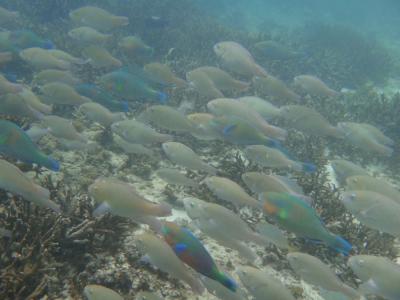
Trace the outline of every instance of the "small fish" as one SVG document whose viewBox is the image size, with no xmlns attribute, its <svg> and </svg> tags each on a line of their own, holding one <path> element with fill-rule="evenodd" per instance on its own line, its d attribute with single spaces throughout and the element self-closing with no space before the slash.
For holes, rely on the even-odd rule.
<svg viewBox="0 0 400 300">
<path fill-rule="evenodd" d="M 400 192 L 390 184 L 387 181 L 370 176 L 360 175 L 357 175 L 346 178 L 346 185 L 345 189 L 348 191 L 357 190 L 371 191 L 385 196 L 400 204 Z"/>
<path fill-rule="evenodd" d="M 24 198 L 24 199 L 42 207 L 49 208 L 58 213 L 62 212 L 61 211 L 59 205 L 50 200 L 50 191 L 36 184 L 23 173 L 17 167 L 10 163 L 4 160 L 0 159 L 0 188 L 5 190 L 13 194 L 18 195 Z"/>
<path fill-rule="evenodd" d="M 284 153 L 277 149 L 276 149 L 262 145 L 252 145 L 247 147 L 243 150 L 248 159 L 260 166 L 263 167 L 294 170 L 292 171 L 301 172 L 312 173 L 316 171 L 316 167 L 314 164 L 301 162 L 293 160 Z"/>
<path fill-rule="evenodd" d="M 56 104 L 69 105 L 82 105 L 80 104 L 91 102 L 89 98 L 82 96 L 76 92 L 74 88 L 64 83 L 58 82 L 51 82 L 53 83 L 48 83 L 42 86 L 40 90 L 42 94 L 41 98 L 48 103 Z"/>
<path fill-rule="evenodd" d="M 256 111 L 266 120 L 271 120 L 276 118 L 279 116 L 280 112 L 279 108 L 274 105 L 266 100 L 255 96 L 244 96 L 246 97 L 242 97 L 238 98 L 238 101 L 243 103 L 247 106 Z"/>
<path fill-rule="evenodd" d="M 294 78 L 294 83 L 297 87 L 298 86 L 304 90 L 309 94 L 315 96 L 324 97 L 328 98 L 329 97 L 335 97 L 339 95 L 340 95 L 340 93 L 334 90 L 329 87 L 320 79 L 314 76 L 308 75 L 299 75 Z"/>
<path fill-rule="evenodd" d="M 11 93 L 13 94 L 8 94 L 0 98 L 0 110 L 2 114 L 37 120 L 39 120 L 42 118 L 43 114 L 30 106 L 21 94 L 17 93 Z"/>
<path fill-rule="evenodd" d="M 106 74 L 100 77 L 99 83 L 103 88 L 119 97 L 121 97 L 129 101 L 147 100 L 148 99 L 160 102 L 161 103 L 166 103 L 168 98 L 167 94 L 164 93 L 151 86 L 150 82 L 147 78 L 143 78 L 142 75 L 138 76 L 130 73 L 124 70 L 118 70 Z"/>
<path fill-rule="evenodd" d="M 176 255 L 169 245 L 163 240 L 159 238 L 156 235 L 146 232 L 136 236 L 136 244 L 140 251 L 150 259 L 150 263 L 162 271 L 168 273 L 171 277 L 176 278 L 183 281 L 189 285 L 195 293 L 199 294 L 203 294 L 204 288 L 196 277 L 195 278 L 183 263 Z"/>
<path fill-rule="evenodd" d="M 158 143 L 162 143 L 173 140 L 173 138 L 171 135 L 165 134 L 160 133 L 155 130 L 147 125 L 133 119 L 129 119 L 117 122 L 116 122 L 111 125 L 111 131 L 120 136 L 128 142 L 135 144 L 141 144 L 146 145 Z"/>
<path fill-rule="evenodd" d="M 299 102 L 301 97 L 291 90 L 287 86 L 284 82 L 277 78 L 271 75 L 267 75 L 269 76 L 261 77 L 257 76 L 253 78 L 252 82 L 253 82 L 254 87 L 257 92 L 271 97 L 279 103 L 292 103 Z"/>
<path fill-rule="evenodd" d="M 122 297 L 116 292 L 111 289 L 108 288 L 100 285 L 98 285 L 92 284 L 94 285 L 89 285 L 85 286 L 83 293 L 88 299 L 89 300 L 123 300 L 123 297 Z"/>
<path fill-rule="evenodd" d="M 189 132 L 193 129 L 193 125 L 191 121 L 182 113 L 174 108 L 164 105 L 154 105 L 149 107 L 141 113 L 138 119 L 146 122 L 150 122 L 154 124 L 158 127 L 172 131 L 179 132 Z"/>
<path fill-rule="evenodd" d="M 272 125 L 265 121 L 259 113 L 248 106 L 246 104 L 235 99 L 227 98 L 219 98 L 208 102 L 207 105 L 208 110 L 213 114 L 217 116 L 224 116 L 227 118 L 234 120 L 237 119 L 244 121 L 258 130 L 268 137 L 283 140 L 286 138 L 287 134 L 286 130 L 280 128 Z"/>
<path fill-rule="evenodd" d="M 298 237 L 302 237 L 311 241 L 320 241 L 335 250 L 346 255 L 348 255 L 352 248 L 349 242 L 327 230 L 319 217 L 311 206 L 301 198 L 285 193 L 279 193 L 269 192 L 260 194 L 260 200 L 263 204 L 264 213 L 275 221 L 286 230 L 295 233 Z"/>
<path fill-rule="evenodd" d="M 54 69 L 64 70 L 68 70 L 71 68 L 71 64 L 69 62 L 59 59 L 55 57 L 47 50 L 40 48 L 35 47 L 33 48 L 28 48 L 23 50 L 19 52 L 20 57 L 25 61 L 32 67 L 37 70 Z"/>
<path fill-rule="evenodd" d="M 360 222 L 368 227 L 387 233 L 399 238 L 400 236 L 400 218 L 398 217 L 400 214 L 400 204 L 385 196 L 371 191 L 348 191 L 343 193 L 341 199 L 347 210 L 351 212 Z"/>
<path fill-rule="evenodd" d="M 144 71 L 151 77 L 156 81 L 166 83 L 178 88 L 183 88 L 187 86 L 187 82 L 184 80 L 176 76 L 172 71 L 168 65 L 155 62 L 156 63 L 150 63 L 145 65 L 144 67 Z"/>
<path fill-rule="evenodd" d="M 144 155 L 148 156 L 152 158 L 158 156 L 152 150 L 146 147 L 141 144 L 135 143 L 131 143 L 127 141 L 120 137 L 120 136 L 117 135 L 113 137 L 113 142 L 114 140 L 115 144 L 119 146 L 125 153 L 130 154 L 135 154 Z"/>
<path fill-rule="evenodd" d="M 113 178 L 99 178 L 88 187 L 89 194 L 99 205 L 92 214 L 97 217 L 108 212 L 121 217 L 131 218 L 138 223 L 144 223 L 149 225 L 158 232 L 161 225 L 155 217 L 167 216 L 171 215 L 171 207 L 165 203 L 154 203 L 149 201 L 139 194 L 137 192 L 133 185 Z"/>
<path fill-rule="evenodd" d="M 241 45 L 235 42 L 231 41 L 223 41 L 225 42 L 220 42 L 214 45 L 213 49 L 216 55 L 227 69 L 237 74 L 249 77 L 258 76 L 266 76 L 267 72 L 260 66 L 255 62 L 250 52 Z"/>
<path fill-rule="evenodd" d="M 253 297 L 254 300 L 274 299 L 275 300 L 295 300 L 295 299 L 287 288 L 277 279 L 265 272 L 255 268 L 247 266 L 240 266 L 237 272 L 241 281 Z"/>
<path fill-rule="evenodd" d="M 365 169 L 358 165 L 346 160 L 342 159 L 331 160 L 331 165 L 335 172 L 336 177 L 341 184 L 345 183 L 346 179 L 349 177 L 358 175 L 365 176 L 369 176 L 369 174 Z"/>
<path fill-rule="evenodd" d="M 197 182 L 192 179 L 187 177 L 176 169 L 167 168 L 163 168 L 156 171 L 157 176 L 168 183 L 169 184 L 184 186 L 196 188 L 200 185 Z"/>
<path fill-rule="evenodd" d="M 400 280 L 400 265 L 389 260 L 388 258 L 369 255 L 357 255 L 349 258 L 348 263 L 349 266 L 357 276 L 364 282 L 360 285 L 358 290 L 365 295 L 376 295 L 389 300 L 395 300 L 400 299 L 400 288 L 399 284 Z"/>
<path fill-rule="evenodd" d="M 46 155 L 35 145 L 27 134 L 20 128 L 15 124 L 11 122 L 4 120 L 0 120 L 0 153 L 7 156 L 15 159 L 20 160 L 26 163 L 34 163 L 40 166 L 43 166 L 51 170 L 55 171 L 59 171 L 60 167 L 59 162 L 52 158 Z"/>
<path fill-rule="evenodd" d="M 122 16 L 116 16 L 105 10 L 97 7 L 91 6 L 84 6 L 70 12 L 69 16 L 73 23 L 77 25 L 91 27 L 97 30 L 103 31 L 107 31 L 117 27 L 126 26 L 129 24 L 129 18 Z"/>
<path fill-rule="evenodd" d="M 292 194 L 303 194 L 302 188 L 293 180 L 287 177 L 276 175 L 268 175 L 263 173 L 257 172 L 247 172 L 242 174 L 241 178 L 249 189 L 254 193 L 259 194 L 265 192 L 280 192 Z"/>
<path fill-rule="evenodd" d="M 204 182 L 209 189 L 219 198 L 225 201 L 227 201 L 233 204 L 237 207 L 244 206 L 249 206 L 257 208 L 261 208 L 261 204 L 255 199 L 246 193 L 244 189 L 239 185 L 235 182 L 227 178 L 215 176 L 204 178 Z"/>
<path fill-rule="evenodd" d="M 251 242 L 255 243 L 263 247 L 269 243 L 259 234 L 251 230 L 247 224 L 237 215 L 230 210 L 220 205 L 203 201 L 192 197 L 183 199 L 185 210 L 198 228 L 210 237 L 218 241 L 221 245 L 238 251 L 241 257 L 246 258 L 249 262 L 253 262 L 257 257 L 253 251 L 244 243 Z"/>
<path fill-rule="evenodd" d="M 110 111 L 105 107 L 100 104 L 93 102 L 89 102 L 80 105 L 78 111 L 82 113 L 90 120 L 94 122 L 96 122 L 107 128 L 108 127 L 112 124 L 116 122 L 120 121 L 124 119 L 124 114 L 122 113 L 113 113 Z"/>
<path fill-rule="evenodd" d="M 219 270 L 213 259 L 199 240 L 186 228 L 180 227 L 174 223 L 165 221 L 162 228 L 162 234 L 165 240 L 174 251 L 177 256 L 186 264 L 201 274 L 214 280 L 231 290 L 235 292 L 237 288 L 237 284 L 224 273 Z"/>
<path fill-rule="evenodd" d="M 305 106 L 299 105 L 288 105 L 280 107 L 280 111 L 281 111 L 280 115 L 289 126 L 305 133 L 311 135 L 326 137 L 327 136 L 339 138 L 343 138 L 342 132 L 335 127 L 330 124 L 323 116 L 313 109 Z"/>
<path fill-rule="evenodd" d="M 80 80 L 72 75 L 72 73 L 68 71 L 59 70 L 51 69 L 46 69 L 48 70 L 43 70 L 38 73 L 35 74 L 33 79 L 33 83 L 39 85 L 41 85 L 54 82 L 59 82 L 67 84 L 71 86 L 74 86 L 80 83 Z"/>
<path fill-rule="evenodd" d="M 345 122 L 341 122 L 337 124 L 339 129 L 342 132 L 346 140 L 361 150 L 368 152 L 372 152 L 384 156 L 391 156 L 393 152 L 392 146 L 393 142 L 392 140 L 386 137 L 386 139 L 382 141 L 383 136 L 379 135 L 375 130 L 376 128 L 368 126 L 364 123 Z"/>
<path fill-rule="evenodd" d="M 71 30 L 68 32 L 68 36 L 69 36 L 75 40 L 80 43 L 87 44 L 100 44 L 104 43 L 110 39 L 112 35 L 108 34 L 104 34 L 98 31 L 97 30 L 87 26 L 80 26 L 82 27 L 75 28 Z"/>
<path fill-rule="evenodd" d="M 330 267 L 324 263 L 319 259 L 313 256 L 309 255 L 305 253 L 295 252 L 287 254 L 287 258 L 292 269 L 305 281 L 309 283 L 327 290 L 332 291 L 339 292 L 343 293 L 348 296 L 352 299 L 358 299 L 362 296 L 354 289 L 340 281 Z"/>
<path fill-rule="evenodd" d="M 181 143 L 175 142 L 166 142 L 162 144 L 162 148 L 164 152 L 168 158 L 170 160 L 174 163 L 182 166 L 186 168 L 191 170 L 195 170 L 208 173 L 209 174 L 216 174 L 218 170 L 204 162 L 194 151 L 185 145 Z"/>
<path fill-rule="evenodd" d="M 123 38 L 122 38 L 118 45 L 124 53 L 128 56 L 133 57 L 137 55 L 152 55 L 154 51 L 154 49 L 146 44 L 140 37 L 136 36 L 128 36 Z"/>
<path fill-rule="evenodd" d="M 115 69 L 119 68 L 122 66 L 122 62 L 118 59 L 111 55 L 111 53 L 107 50 L 97 45 L 92 45 L 85 47 L 82 52 L 83 55 L 87 60 L 89 64 L 96 68 Z"/>
</svg>

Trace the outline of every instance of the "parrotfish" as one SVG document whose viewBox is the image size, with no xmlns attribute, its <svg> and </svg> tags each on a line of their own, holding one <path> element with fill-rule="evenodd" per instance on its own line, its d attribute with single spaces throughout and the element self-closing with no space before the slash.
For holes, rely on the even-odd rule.
<svg viewBox="0 0 400 300">
<path fill-rule="evenodd" d="M 187 115 L 187 118 L 191 121 L 193 125 L 192 127 L 193 127 L 190 133 L 191 135 L 198 139 L 205 140 L 214 140 L 220 138 L 220 134 L 217 131 L 213 126 L 212 123 L 213 118 L 214 120 L 214 115 L 207 113 L 195 113 Z"/>
<path fill-rule="evenodd" d="M 68 32 L 68 36 L 69 36 L 78 42 L 84 44 L 100 44 L 105 42 L 113 36 L 109 34 L 104 34 L 100 32 L 93 28 L 86 26 L 80 26 L 82 27 L 75 28 L 71 30 Z"/>
<path fill-rule="evenodd" d="M 165 181 L 169 184 L 184 186 L 193 187 L 198 187 L 199 184 L 194 180 L 185 176 L 184 174 L 180 172 L 176 169 L 166 168 L 162 168 L 158 170 L 157 169 L 156 173 L 158 177 Z"/>
<path fill-rule="evenodd" d="M 15 124 L 11 122 L 4 120 L 0 120 L 0 153 L 9 157 L 20 160 L 26 163 L 34 163 L 52 170 L 57 171 L 61 168 L 59 162 L 50 157 L 46 155 L 39 149 L 25 132 Z"/>
<path fill-rule="evenodd" d="M 80 105 L 78 110 L 82 113 L 90 120 L 94 122 L 96 122 L 105 127 L 109 127 L 112 123 L 123 120 L 124 118 L 124 114 L 122 113 L 114 113 L 110 112 L 107 108 L 95 102 L 89 102 Z"/>
<path fill-rule="evenodd" d="M 377 295 L 389 300 L 395 300 L 400 299 L 400 265 L 387 259 L 389 258 L 369 255 L 357 255 L 351 257 L 348 261 L 349 266 L 357 276 L 364 282 L 360 285 L 358 290 L 365 295 L 371 295 L 369 294 Z"/>
<path fill-rule="evenodd" d="M 266 120 L 269 120 L 277 118 L 279 116 L 280 112 L 279 108 L 274 105 L 266 100 L 255 96 L 244 96 L 246 97 L 242 97 L 238 98 L 238 101 L 243 103 L 247 106 L 256 111 Z"/>
<path fill-rule="evenodd" d="M 88 300 L 123 300 L 123 297 L 113 290 L 103 286 L 92 284 L 94 285 L 89 285 L 85 286 L 83 294 L 87 297 Z"/>
<path fill-rule="evenodd" d="M 118 59 L 113 56 L 112 56 L 110 52 L 104 48 L 100 47 L 97 45 L 91 45 L 84 48 L 82 53 L 83 55 L 87 60 L 89 64 L 96 68 L 112 69 L 116 69 L 121 67 L 122 66 L 122 62 Z"/>
<path fill-rule="evenodd" d="M 23 50 L 19 52 L 19 56 L 31 66 L 35 69 L 38 70 L 53 69 L 68 70 L 71 68 L 71 64 L 64 60 L 59 59 L 55 57 L 47 50 L 40 48 L 34 47 L 32 48 L 28 48 Z"/>
<path fill-rule="evenodd" d="M 52 209 L 54 211 L 59 213 L 60 209 L 59 205 L 50 200 L 50 191 L 36 184 L 21 171 L 17 167 L 10 163 L 5 160 L 0 159 L 0 188 L 5 190 L 16 195 L 22 196 L 26 200 L 31 202 L 39 206 Z"/>
<path fill-rule="evenodd" d="M 224 94 L 219 90 L 211 79 L 206 73 L 196 69 L 193 70 L 186 73 L 186 78 L 192 88 L 196 91 L 202 96 L 208 99 L 212 99 L 224 97 Z"/>
<path fill-rule="evenodd" d="M 139 249 L 150 261 L 150 263 L 162 271 L 168 273 L 172 277 L 183 281 L 189 285 L 195 293 L 202 294 L 204 288 L 201 284 L 200 280 L 192 275 L 190 271 L 176 255 L 169 245 L 165 241 L 150 233 L 146 232 L 136 236 L 136 244 Z"/>
<path fill-rule="evenodd" d="M 35 74 L 33 79 L 33 83 L 35 84 L 42 85 L 47 83 L 56 82 L 61 82 L 72 86 L 76 85 L 80 83 L 80 80 L 72 75 L 72 73 L 68 71 L 57 70 L 53 69 L 47 69 Z"/>
<path fill-rule="evenodd" d="M 156 63 L 150 63 L 145 65 L 144 67 L 144 71 L 152 78 L 156 81 L 166 83 L 178 88 L 182 88 L 187 86 L 187 82 L 184 80 L 176 76 L 172 71 L 168 65 L 155 62 Z"/>
<path fill-rule="evenodd" d="M 328 97 L 334 97 L 339 95 L 340 93 L 334 90 L 329 87 L 320 79 L 314 76 L 308 75 L 299 75 L 294 78 L 294 84 L 300 87 L 306 91 L 308 93 L 313 96 Z"/>
<path fill-rule="evenodd" d="M 129 101 L 135 101 L 149 99 L 157 101 L 161 103 L 166 103 L 168 96 L 164 92 L 160 91 L 155 88 L 153 88 L 147 79 L 137 75 L 132 74 L 124 70 L 119 70 L 106 74 L 100 77 L 100 82 L 101 86 L 110 92 Z"/>
<path fill-rule="evenodd" d="M 261 57 L 273 60 L 285 60 L 290 59 L 295 57 L 297 53 L 293 51 L 288 47 L 277 42 L 272 40 L 265 40 L 254 44 L 254 48 L 256 52 L 256 56 L 261 56 Z"/>
<path fill-rule="evenodd" d="M 191 267 L 199 273 L 216 281 L 233 291 L 236 291 L 237 287 L 236 283 L 224 273 L 220 271 L 209 253 L 200 241 L 186 228 L 180 227 L 174 223 L 167 221 L 163 223 L 162 232 L 165 240 L 174 251 L 175 253 L 183 262 Z"/>
<path fill-rule="evenodd" d="M 309 255 L 305 253 L 295 252 L 287 254 L 287 258 L 292 269 L 305 281 L 309 283 L 317 286 L 327 290 L 339 292 L 343 293 L 348 296 L 352 299 L 360 299 L 361 295 L 354 289 L 340 281 L 333 271 L 331 270 L 329 266 L 324 263 L 319 259 L 313 256 Z"/>
<path fill-rule="evenodd" d="M 150 292 L 142 292 L 144 291 L 137 293 L 135 300 L 162 300 L 165 298 L 161 298 L 158 294 Z"/>
<path fill-rule="evenodd" d="M 4 38 L 0 40 L 0 49 L 7 51 L 10 51 L 16 53 L 22 50 L 29 48 L 36 47 L 46 49 L 53 49 L 54 45 L 51 41 L 43 39 L 35 33 L 29 30 L 23 30 L 17 30 L 6 33 L 8 34 Z"/>
<path fill-rule="evenodd" d="M 141 144 L 135 143 L 131 143 L 129 142 L 117 135 L 113 136 L 113 140 L 117 146 L 119 146 L 125 153 L 130 154 L 134 154 L 145 155 L 151 158 L 154 158 L 158 156 L 154 153 L 154 151 L 146 147 Z"/>
<path fill-rule="evenodd" d="M 64 51 L 57 49 L 51 49 L 47 51 L 54 57 L 60 60 L 65 61 L 72 64 L 81 65 L 86 63 L 86 61 L 80 58 L 74 56 Z"/>
<path fill-rule="evenodd" d="M 311 206 L 302 199 L 294 195 L 283 193 L 262 193 L 259 200 L 263 202 L 264 213 L 275 221 L 286 230 L 295 233 L 298 237 L 302 237 L 308 240 L 315 241 L 320 241 L 333 249 L 345 255 L 348 255 L 352 248 L 349 242 L 327 230 L 319 217 Z"/>
<path fill-rule="evenodd" d="M 140 37 L 136 36 L 129 36 L 122 38 L 118 45 L 124 53 L 126 55 L 130 57 L 136 56 L 139 55 L 152 55 L 154 51 L 154 49 L 146 44 Z"/>
<path fill-rule="evenodd" d="M 17 93 L 21 91 L 22 91 L 22 85 L 13 83 L 8 80 L 7 78 L 0 74 L 0 95 L 2 95 L 10 93 Z"/>
<path fill-rule="evenodd" d="M 369 174 L 365 169 L 358 165 L 346 160 L 342 159 L 336 159 L 331 161 L 331 165 L 335 172 L 336 177 L 338 181 L 342 184 L 346 182 L 344 181 L 349 177 L 359 175 L 365 176 L 369 176 Z"/>
<path fill-rule="evenodd" d="M 91 102 L 91 99 L 80 95 L 75 89 L 68 85 L 64 83 L 58 82 L 53 82 L 45 84 L 41 88 L 42 96 L 41 96 L 44 101 L 48 103 L 56 104 L 69 105 L 82 105 L 80 104 Z"/>
<path fill-rule="evenodd" d="M 256 91 L 264 95 L 272 97 L 276 102 L 281 103 L 294 103 L 300 101 L 300 96 L 287 87 L 285 83 L 279 79 L 271 75 L 264 77 L 259 77 L 257 76 L 253 78 L 253 84 Z"/>
<path fill-rule="evenodd" d="M 118 111 L 127 112 L 129 109 L 128 105 L 126 101 L 118 101 L 115 97 L 105 90 L 93 84 L 84 83 L 86 84 L 80 84 L 75 86 L 75 90 L 80 94 L 106 107 L 112 111 Z"/>
</svg>

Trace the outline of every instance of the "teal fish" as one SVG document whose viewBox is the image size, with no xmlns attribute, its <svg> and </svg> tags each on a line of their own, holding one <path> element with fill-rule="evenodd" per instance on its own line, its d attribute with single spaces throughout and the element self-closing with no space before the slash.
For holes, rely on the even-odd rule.
<svg viewBox="0 0 400 300">
<path fill-rule="evenodd" d="M 100 82 L 103 87 L 112 93 L 118 96 L 125 98 L 126 100 L 135 101 L 143 99 L 149 99 L 158 101 L 161 103 L 165 103 L 167 100 L 167 95 L 164 93 L 152 87 L 150 82 L 145 78 L 135 75 L 124 70 L 120 70 L 111 72 L 104 75 L 100 78 Z"/>
<path fill-rule="evenodd" d="M 14 123 L 4 120 L 0 120 L 0 153 L 5 155 L 22 161 L 26 163 L 34 163 L 47 168 L 54 171 L 59 171 L 60 167 L 59 162 L 46 155 L 42 152 L 37 147 L 26 133 Z"/>
<path fill-rule="evenodd" d="M 4 51 L 5 50 L 13 52 L 17 52 L 24 49 L 28 48 L 37 47 L 45 49 L 51 49 L 55 48 L 54 44 L 50 41 L 42 38 L 35 33 L 29 30 L 15 30 L 17 31 L 12 31 L 7 35 L 5 39 L 0 39 L 0 49 Z"/>
<path fill-rule="evenodd" d="M 285 193 L 277 193 L 272 192 L 268 193 L 263 193 L 260 195 L 260 199 L 263 203 L 263 209 L 266 214 L 271 217 L 283 228 L 296 234 L 297 236 L 305 238 L 312 241 L 319 241 L 339 252 L 347 256 L 352 248 L 349 242 L 327 230 L 313 208 L 301 198 L 291 194 Z"/>
<path fill-rule="evenodd" d="M 218 282 L 234 292 L 238 288 L 236 283 L 224 273 L 220 271 L 211 256 L 199 240 L 186 228 L 180 227 L 174 223 L 165 221 L 162 228 L 162 233 L 166 241 L 180 259 L 185 263 L 201 274 Z"/>
</svg>

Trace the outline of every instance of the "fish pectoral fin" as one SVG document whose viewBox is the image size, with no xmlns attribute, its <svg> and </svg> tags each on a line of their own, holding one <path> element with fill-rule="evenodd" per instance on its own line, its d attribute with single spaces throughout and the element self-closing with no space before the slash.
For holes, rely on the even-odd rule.
<svg viewBox="0 0 400 300">
<path fill-rule="evenodd" d="M 174 246 L 174 250 L 178 255 L 182 253 L 187 249 L 187 245 L 182 243 L 179 243 Z"/>
<path fill-rule="evenodd" d="M 110 207 L 107 202 L 103 202 L 94 210 L 92 214 L 94 217 L 98 217 L 103 215 L 109 212 L 110 211 Z"/>
<path fill-rule="evenodd" d="M 231 124 L 233 125 L 229 125 L 223 128 L 223 134 L 226 135 L 230 134 L 230 133 L 233 129 L 237 127 L 237 125 L 235 124 Z"/>
<path fill-rule="evenodd" d="M 358 289 L 359 292 L 364 295 L 367 294 L 374 294 L 377 292 L 378 288 L 378 287 L 373 279 L 369 279 L 369 280 L 361 284 Z"/>
</svg>

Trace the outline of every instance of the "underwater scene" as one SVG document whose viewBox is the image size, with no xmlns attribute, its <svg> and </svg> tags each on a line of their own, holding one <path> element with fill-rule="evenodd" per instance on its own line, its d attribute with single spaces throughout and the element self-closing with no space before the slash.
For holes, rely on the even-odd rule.
<svg viewBox="0 0 400 300">
<path fill-rule="evenodd" d="M 7 300 L 119 300 L 189 299 L 198 300 L 361 300 L 400 300 L 400 2 L 395 0 L 91 0 L 0 0 L 0 300 Z"/>
</svg>

